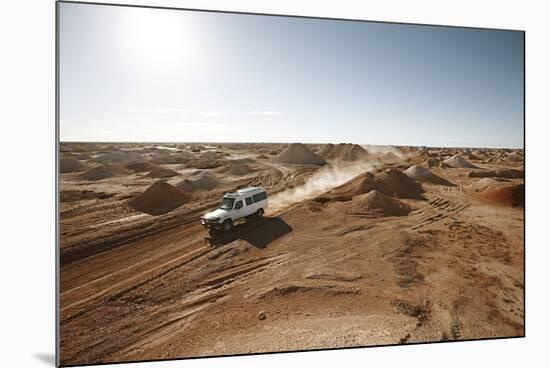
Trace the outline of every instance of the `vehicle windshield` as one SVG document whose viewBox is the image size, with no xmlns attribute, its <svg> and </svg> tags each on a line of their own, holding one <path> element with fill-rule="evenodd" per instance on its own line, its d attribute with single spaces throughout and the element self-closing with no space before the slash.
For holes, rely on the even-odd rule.
<svg viewBox="0 0 550 368">
<path fill-rule="evenodd" d="M 221 202 L 219 208 L 225 210 L 231 210 L 235 201 L 235 199 L 234 198 L 230 198 L 224 197 Z"/>
</svg>

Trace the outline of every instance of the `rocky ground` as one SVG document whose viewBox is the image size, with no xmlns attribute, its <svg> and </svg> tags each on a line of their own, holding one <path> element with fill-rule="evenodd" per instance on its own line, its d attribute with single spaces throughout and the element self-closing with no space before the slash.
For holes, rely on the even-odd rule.
<svg viewBox="0 0 550 368">
<path fill-rule="evenodd" d="M 110 144 L 62 143 L 60 157 L 60 321 L 62 365 L 187 357 L 515 336 L 524 335 L 524 206 L 523 151 L 517 150 L 357 146 L 353 145 L 209 144 Z M 267 189 L 271 208 L 264 219 L 239 223 L 231 233 L 205 241 L 208 234 L 198 221 L 200 215 L 216 207 L 223 193 L 239 188 L 260 185 Z"/>
</svg>

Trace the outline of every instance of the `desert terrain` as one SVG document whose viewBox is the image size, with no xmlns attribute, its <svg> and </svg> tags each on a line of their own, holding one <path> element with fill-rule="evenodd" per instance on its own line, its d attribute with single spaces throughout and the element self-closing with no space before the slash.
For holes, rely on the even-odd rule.
<svg viewBox="0 0 550 368">
<path fill-rule="evenodd" d="M 420 147 L 389 147 L 336 143 L 329 144 L 145 143 L 60 143 L 59 163 L 60 349 L 62 365 L 191 357 L 519 336 L 524 336 L 524 151 L 516 149 Z M 231 232 L 212 238 L 199 222 L 199 216 L 217 207 L 223 193 L 250 186 L 263 186 L 269 194 L 269 208 L 264 218 L 238 223 Z"/>
</svg>

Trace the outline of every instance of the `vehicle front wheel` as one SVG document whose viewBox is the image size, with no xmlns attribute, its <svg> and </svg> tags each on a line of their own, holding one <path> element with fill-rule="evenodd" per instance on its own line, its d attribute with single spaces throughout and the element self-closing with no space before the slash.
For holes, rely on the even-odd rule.
<svg viewBox="0 0 550 368">
<path fill-rule="evenodd" d="M 233 223 L 231 219 L 228 219 L 223 222 L 223 229 L 224 231 L 228 231 L 232 229 L 233 227 Z"/>
<path fill-rule="evenodd" d="M 261 208 L 257 210 L 256 213 L 256 217 L 259 218 L 263 217 L 264 213 L 264 210 Z"/>
</svg>

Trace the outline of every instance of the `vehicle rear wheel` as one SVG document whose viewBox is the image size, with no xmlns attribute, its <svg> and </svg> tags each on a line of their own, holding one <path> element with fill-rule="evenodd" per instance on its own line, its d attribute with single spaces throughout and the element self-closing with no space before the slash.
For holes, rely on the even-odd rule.
<svg viewBox="0 0 550 368">
<path fill-rule="evenodd" d="M 231 219 L 228 219 L 223 222 L 223 229 L 224 231 L 228 231 L 232 229 L 233 227 L 233 223 Z"/>
<path fill-rule="evenodd" d="M 263 208 L 261 208 L 257 210 L 256 213 L 256 217 L 259 218 L 263 217 L 264 213 L 264 212 Z"/>
</svg>

